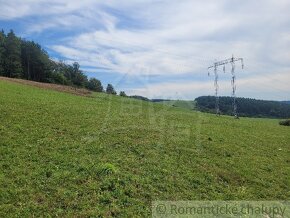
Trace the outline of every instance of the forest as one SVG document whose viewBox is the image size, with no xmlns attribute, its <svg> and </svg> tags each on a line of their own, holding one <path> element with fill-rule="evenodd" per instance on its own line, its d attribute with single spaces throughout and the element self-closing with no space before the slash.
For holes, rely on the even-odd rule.
<svg viewBox="0 0 290 218">
<path fill-rule="evenodd" d="M 55 61 L 51 59 L 46 51 L 37 43 L 23 39 L 15 35 L 12 29 L 7 35 L 3 30 L 0 33 L 0 76 L 30 80 L 41 82 L 52 83 L 72 86 L 82 88 L 86 88 L 93 91 L 100 92 L 104 90 L 100 80 L 93 78 L 88 79 L 88 77 L 80 70 L 80 66 L 76 61 L 72 64 L 67 64 L 63 61 Z M 111 94 L 116 94 L 116 92 L 111 84 L 108 84 L 106 91 Z"/>
<path fill-rule="evenodd" d="M 237 107 L 239 116 L 247 117 L 276 118 L 290 118 L 290 105 L 285 102 L 259 100 L 248 98 L 237 98 Z M 197 109 L 203 112 L 215 113 L 215 96 L 202 96 L 195 99 Z M 221 114 L 228 115 L 232 115 L 232 109 L 233 109 L 232 105 L 233 99 L 230 97 L 219 97 L 219 103 Z"/>
</svg>

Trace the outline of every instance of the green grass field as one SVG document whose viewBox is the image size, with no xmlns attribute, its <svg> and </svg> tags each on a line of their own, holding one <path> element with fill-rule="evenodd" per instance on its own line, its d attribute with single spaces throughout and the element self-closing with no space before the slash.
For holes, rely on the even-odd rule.
<svg viewBox="0 0 290 218">
<path fill-rule="evenodd" d="M 178 100 L 165 100 L 167 101 L 156 102 L 156 103 L 165 105 L 170 106 L 186 109 L 190 110 L 194 110 L 195 108 L 195 103 L 194 101 Z"/>
<path fill-rule="evenodd" d="M 278 120 L 242 118 L 238 120 L 225 116 L 218 117 L 214 115 L 143 101 L 96 93 L 91 97 L 84 97 L 12 83 L 0 80 L 0 217 L 37 217 L 44 216 L 77 217 L 92 216 L 145 217 L 151 214 L 150 204 L 154 200 L 285 200 L 290 198 L 290 127 L 278 126 Z"/>
</svg>

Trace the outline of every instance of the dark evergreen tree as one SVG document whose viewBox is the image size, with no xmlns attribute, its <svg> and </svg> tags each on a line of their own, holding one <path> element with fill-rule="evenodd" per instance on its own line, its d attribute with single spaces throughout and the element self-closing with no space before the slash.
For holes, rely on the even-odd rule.
<svg viewBox="0 0 290 218">
<path fill-rule="evenodd" d="M 111 84 L 108 84 L 106 89 L 106 93 L 109 94 L 117 95 L 115 94 L 117 94 L 114 88 Z"/>
<path fill-rule="evenodd" d="M 3 29 L 0 33 L 0 76 L 3 76 L 4 74 L 4 67 L 5 59 L 4 61 L 5 55 L 5 39 L 6 37 L 4 32 Z"/>
<path fill-rule="evenodd" d="M 22 68 L 23 66 L 24 75 L 23 73 L 24 78 L 29 79 L 36 80 L 34 81 L 48 82 L 51 75 L 51 60 L 50 60 L 48 55 L 45 50 L 43 50 L 39 44 L 29 41 L 25 41 L 23 40 L 21 45 Z"/>
<path fill-rule="evenodd" d="M 12 30 L 7 34 L 5 45 L 5 65 L 4 69 L 5 71 L 4 75 L 11 77 L 19 78 L 23 77 L 23 73 L 21 61 L 21 42 L 19 38 L 17 37 L 16 36 Z"/>
</svg>

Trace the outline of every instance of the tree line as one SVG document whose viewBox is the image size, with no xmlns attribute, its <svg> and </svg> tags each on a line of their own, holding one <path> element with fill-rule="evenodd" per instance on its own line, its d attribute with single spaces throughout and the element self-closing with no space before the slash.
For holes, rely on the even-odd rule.
<svg viewBox="0 0 290 218">
<path fill-rule="evenodd" d="M 286 103 L 275 101 L 258 100 L 249 98 L 236 98 L 237 102 L 238 114 L 240 116 L 252 117 L 271 118 L 290 118 L 290 105 Z M 201 111 L 206 112 L 215 113 L 215 96 L 202 96 L 195 99 L 197 109 Z M 220 109 L 222 114 L 228 115 L 232 115 L 233 108 L 231 103 L 233 102 L 231 97 L 219 97 L 219 103 Z"/>
<path fill-rule="evenodd" d="M 29 41 L 16 36 L 12 29 L 7 35 L 3 30 L 0 33 L 0 76 L 24 79 L 40 82 L 52 83 L 72 86 L 80 88 L 86 88 L 93 91 L 100 92 L 106 91 L 106 93 L 115 95 L 117 94 L 112 84 L 108 84 L 105 91 L 100 80 L 93 78 L 88 79 L 88 77 L 80 70 L 80 66 L 76 61 L 71 65 L 61 61 L 55 61 L 51 59 L 46 51 L 37 43 L 33 41 Z M 120 95 L 122 96 L 126 96 L 125 92 L 121 90 Z"/>
</svg>

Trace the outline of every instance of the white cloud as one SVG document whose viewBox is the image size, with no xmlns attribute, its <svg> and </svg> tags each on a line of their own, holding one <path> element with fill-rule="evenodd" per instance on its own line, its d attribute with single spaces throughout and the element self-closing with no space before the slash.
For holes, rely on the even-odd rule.
<svg viewBox="0 0 290 218">
<path fill-rule="evenodd" d="M 290 95 L 290 91 L 289 80 L 290 72 L 272 74 L 268 75 L 264 75 L 264 77 L 256 77 L 240 79 L 237 80 L 237 97 L 247 97 L 270 100 L 282 100 L 289 99 Z M 214 95 L 214 88 L 213 79 L 210 81 L 183 82 L 175 83 L 169 82 L 165 82 L 154 84 L 143 84 L 144 86 L 140 88 L 131 89 L 127 89 L 126 92 L 130 94 L 135 94 L 145 96 L 151 98 L 178 99 L 182 99 L 189 100 L 199 96 L 206 95 Z M 219 82 L 219 95 L 224 96 L 231 96 L 231 90 L 230 75 L 228 75 L 228 81 L 224 80 Z"/>
<path fill-rule="evenodd" d="M 66 14 L 87 9 L 101 1 L 87 0 L 78 1 L 56 0 L 49 0 L 51 1 L 43 0 L 10 0 L 8 1 L 4 0 L 0 0 L 1 7 L 0 10 L 0 19 L 5 19 L 9 20 L 17 18 L 22 18 L 28 16 L 59 15 Z"/>
<path fill-rule="evenodd" d="M 290 33 L 290 2 L 286 0 L 233 1 L 229 0 L 196 0 L 171 1 L 165 0 L 125 0 L 121 1 L 115 0 L 102 1 L 98 0 L 66 1 L 68 0 L 28 0 L 24 1 L 16 0 L 5 1 L 0 0 L 0 20 L 15 20 L 20 19 L 29 23 L 26 29 L 27 33 L 32 35 L 36 32 L 44 34 L 48 31 L 74 31 L 74 36 L 63 38 L 61 44 L 54 44 L 51 48 L 65 58 L 71 61 L 77 61 L 83 66 L 90 69 L 102 67 L 124 75 L 135 75 L 142 74 L 167 76 L 172 75 L 183 77 L 184 74 L 192 74 L 193 78 L 203 74 L 207 67 L 216 59 L 226 58 L 234 54 L 245 58 L 245 70 L 239 73 L 243 86 L 252 85 L 248 90 L 253 90 L 253 95 L 264 96 L 258 87 L 273 97 L 267 90 L 271 90 L 275 93 L 273 85 L 280 89 L 285 81 L 289 83 L 290 77 L 285 76 L 277 82 L 271 83 L 276 77 L 267 78 L 275 72 L 290 72 L 290 55 L 289 51 L 290 43 L 289 39 Z M 201 94 L 212 93 L 207 91 L 213 82 L 204 83 L 197 81 L 188 85 L 167 83 L 152 85 L 154 90 L 161 94 L 165 94 L 172 90 L 180 89 L 184 93 L 197 92 Z M 262 81 L 266 82 L 267 86 L 257 85 Z M 145 91 L 142 87 L 134 91 L 139 92 Z M 223 77 L 220 81 L 229 84 Z M 279 94 L 285 95 L 283 89 Z M 191 87 L 197 87 L 194 91 Z M 246 91 L 241 93 L 248 95 Z M 243 84 L 243 80 L 248 82 Z"/>
<path fill-rule="evenodd" d="M 242 11 L 238 7 L 228 11 L 223 8 L 227 6 L 228 1 L 224 1 L 217 3 L 214 1 L 185 1 L 178 3 L 174 1 L 169 2 L 160 1 L 156 4 L 150 3 L 125 3 L 127 8 L 122 7 L 114 1 L 110 1 L 110 7 L 126 12 L 131 15 L 131 19 L 142 20 L 145 27 L 136 29 L 132 28 L 119 28 L 116 24 L 116 20 L 121 18 L 116 17 L 114 22 L 105 25 L 106 29 L 97 30 L 81 34 L 71 39 L 65 46 L 75 49 L 89 56 L 92 54 L 99 55 L 101 59 L 107 58 L 111 62 L 113 71 L 117 71 L 121 73 L 127 73 L 132 66 L 146 66 L 152 74 L 180 74 L 190 72 L 196 72 L 201 70 L 215 58 L 221 58 L 226 57 L 234 53 L 245 57 L 252 71 L 256 71 L 262 68 L 267 68 L 268 63 L 262 59 L 266 57 L 273 61 L 277 61 L 281 62 L 281 58 L 269 57 L 269 53 L 288 54 L 285 45 L 289 45 L 280 41 L 279 46 L 270 46 L 269 41 L 274 39 L 282 34 L 287 34 L 286 30 L 281 30 L 274 34 L 267 35 L 267 25 L 270 25 L 272 31 L 274 31 L 290 16 L 285 13 L 285 7 L 289 5 L 283 1 L 275 3 L 264 2 L 262 6 L 254 12 L 250 8 L 249 15 L 245 14 L 251 5 L 247 2 L 241 5 Z M 137 13 L 138 5 L 142 5 L 145 8 Z M 276 14 L 277 16 L 277 21 L 269 23 L 263 23 L 271 21 Z M 94 66 L 97 60 L 93 60 L 89 66 Z M 61 54 L 65 56 L 69 55 L 64 52 Z M 248 37 L 248 35 L 254 35 L 255 37 Z M 220 39 L 214 37 L 218 35 Z M 135 73 L 139 71 L 137 67 Z"/>
</svg>

